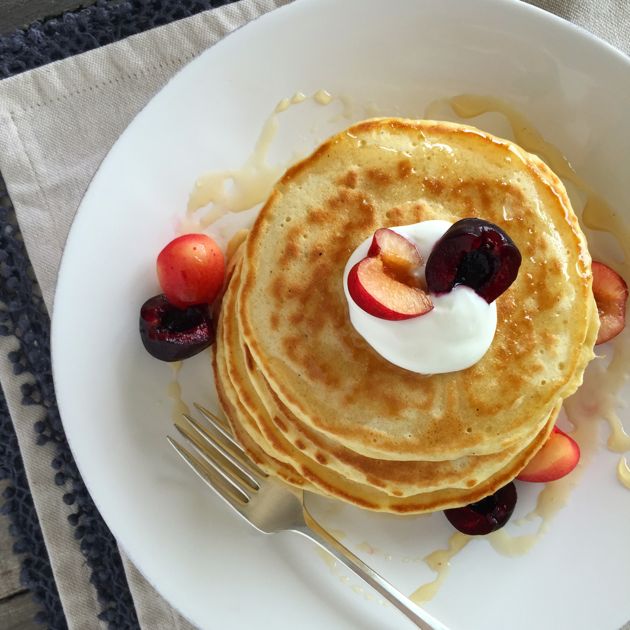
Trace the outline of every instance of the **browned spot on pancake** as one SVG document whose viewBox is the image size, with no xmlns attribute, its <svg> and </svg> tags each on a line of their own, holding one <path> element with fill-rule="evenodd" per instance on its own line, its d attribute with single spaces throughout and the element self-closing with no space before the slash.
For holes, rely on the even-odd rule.
<svg viewBox="0 0 630 630">
<path fill-rule="evenodd" d="M 470 479 L 466 481 L 466 485 L 469 489 L 470 488 L 474 487 L 477 483 L 475 479 Z"/>
<path fill-rule="evenodd" d="M 282 311 L 286 310 L 288 302 L 289 303 L 296 300 L 301 304 L 302 288 L 298 285 L 292 284 L 288 284 L 283 287 L 282 293 L 279 295 L 273 289 L 271 296 L 277 306 L 277 311 Z"/>
<path fill-rule="evenodd" d="M 300 344 L 300 336 L 287 336 L 282 339 L 282 344 L 284 351 L 286 355 L 291 361 L 300 362 L 299 357 L 297 353 L 297 348 Z"/>
<path fill-rule="evenodd" d="M 405 179 L 414 172 L 410 159 L 403 159 L 398 162 L 397 167 L 397 171 L 399 179 Z"/>
<path fill-rule="evenodd" d="M 247 347 L 245 347 L 245 359 L 247 367 L 252 372 L 255 368 L 255 363 L 251 354 L 251 353 Z"/>
<path fill-rule="evenodd" d="M 327 200 L 325 206 L 328 212 L 328 218 L 327 223 L 331 226 L 338 225 L 343 234 L 357 234 L 357 239 L 363 234 L 370 231 L 368 229 L 374 225 L 375 215 L 375 208 L 365 193 L 358 190 L 345 189 L 341 189 L 337 194 Z"/>
<path fill-rule="evenodd" d="M 445 187 L 444 182 L 436 178 L 428 177 L 423 177 L 423 183 L 425 190 L 436 196 L 441 195 Z"/>
<path fill-rule="evenodd" d="M 351 405 L 357 398 L 357 396 L 356 391 L 351 391 L 343 395 L 342 401 L 344 405 Z"/>
<path fill-rule="evenodd" d="M 289 316 L 289 320 L 292 325 L 296 326 L 302 322 L 304 318 L 304 314 L 301 310 L 293 313 Z"/>
<path fill-rule="evenodd" d="M 405 403 L 395 396 L 390 394 L 386 394 L 382 396 L 382 406 L 386 409 L 388 414 L 395 415 L 399 414 L 405 407 Z"/>
<path fill-rule="evenodd" d="M 340 247 L 331 252 L 327 253 L 327 259 L 331 262 L 331 266 L 342 269 L 352 253 L 353 249 L 349 247 Z"/>
<path fill-rule="evenodd" d="M 490 184 L 485 180 L 480 180 L 477 184 L 477 192 L 479 196 L 482 209 L 486 209 L 491 208 L 492 204 L 492 197 L 489 192 L 488 188 Z"/>
<path fill-rule="evenodd" d="M 384 482 L 380 478 L 376 477 L 373 475 L 366 475 L 365 479 L 366 479 L 367 483 L 373 486 L 381 488 L 384 488 L 385 486 Z"/>
<path fill-rule="evenodd" d="M 553 309 L 560 301 L 560 295 L 550 290 L 547 292 L 542 291 L 537 293 L 538 308 L 543 311 Z"/>
<path fill-rule="evenodd" d="M 299 256 L 299 249 L 296 242 L 293 240 L 287 240 L 282 253 L 279 260 L 279 264 L 283 267 Z"/>
<path fill-rule="evenodd" d="M 325 466 L 328 462 L 328 460 L 324 454 L 319 451 L 317 451 L 315 455 L 316 460 L 321 464 Z"/>
<path fill-rule="evenodd" d="M 286 424 L 278 415 L 274 415 L 273 421 L 276 426 L 284 433 L 288 432 L 288 428 Z"/>
<path fill-rule="evenodd" d="M 308 255 L 309 259 L 311 262 L 315 262 L 316 260 L 324 255 L 324 250 L 319 248 L 315 247 L 309 251 Z"/>
<path fill-rule="evenodd" d="M 327 215 L 325 210 L 321 208 L 312 208 L 308 213 L 306 217 L 307 223 L 311 225 L 321 225 L 325 223 L 327 219 Z"/>
<path fill-rule="evenodd" d="M 396 489 L 395 489 L 391 491 L 392 496 L 401 497 L 403 496 L 403 494 L 400 490 Z"/>
<path fill-rule="evenodd" d="M 332 208 L 332 210 L 337 211 L 343 209 L 344 206 L 351 204 L 352 200 L 355 199 L 358 193 L 352 190 L 340 189 L 336 195 L 328 199 L 326 203 L 326 208 L 324 211 L 325 213 L 327 208 L 329 212 Z"/>
<path fill-rule="evenodd" d="M 295 446 L 300 450 L 304 450 L 306 447 L 305 443 L 300 439 L 296 439 L 295 442 Z"/>
<path fill-rule="evenodd" d="M 279 452 L 285 455 L 291 455 L 291 450 L 279 435 L 273 428 L 263 421 L 260 428 L 261 428 L 264 438 Z"/>
<path fill-rule="evenodd" d="M 277 312 L 272 312 L 270 316 L 270 326 L 272 330 L 277 331 L 279 327 L 280 319 L 279 321 L 279 316 Z"/>
<path fill-rule="evenodd" d="M 358 173 L 354 170 L 350 168 L 343 176 L 338 179 L 338 184 L 352 189 L 356 188 L 358 184 Z"/>
<path fill-rule="evenodd" d="M 318 362 L 312 357 L 308 360 L 303 362 L 302 366 L 307 374 L 313 381 L 318 382 L 331 387 L 336 387 L 341 382 L 341 375 L 334 374 L 331 370 L 327 370 L 326 367 L 319 366 Z"/>
<path fill-rule="evenodd" d="M 387 219 L 394 225 L 402 222 L 404 214 L 403 210 L 398 207 L 394 207 L 387 211 L 386 214 Z"/>
<path fill-rule="evenodd" d="M 293 241 L 297 241 L 297 240 L 300 236 L 302 232 L 302 228 L 298 225 L 295 225 L 290 228 L 287 231 L 286 235 L 286 239 Z"/>
<path fill-rule="evenodd" d="M 366 169 L 366 176 L 369 182 L 377 186 L 386 186 L 391 184 L 392 179 L 390 175 L 384 170 L 376 168 Z"/>
<path fill-rule="evenodd" d="M 280 277 L 276 276 L 271 282 L 270 287 L 272 296 L 277 303 L 282 300 L 284 296 L 284 285 Z"/>
<path fill-rule="evenodd" d="M 348 316 L 347 311 L 347 304 L 333 303 L 330 307 L 328 312 L 328 316 L 333 326 L 337 329 L 343 328 L 347 321 Z"/>
</svg>

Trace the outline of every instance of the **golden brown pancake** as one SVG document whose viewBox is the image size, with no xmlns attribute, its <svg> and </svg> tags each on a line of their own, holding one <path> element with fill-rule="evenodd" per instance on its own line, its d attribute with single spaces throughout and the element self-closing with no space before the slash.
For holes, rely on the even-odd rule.
<svg viewBox="0 0 630 630">
<path fill-rule="evenodd" d="M 219 331 L 227 377 L 250 421 L 256 424 L 259 434 L 264 437 L 268 453 L 286 463 L 293 463 L 293 455 L 296 450 L 350 480 L 376 487 L 394 496 L 406 496 L 444 488 L 471 488 L 477 486 L 506 465 L 529 443 L 535 438 L 539 431 L 535 432 L 527 442 L 520 443 L 497 453 L 478 456 L 466 456 L 454 460 L 440 461 L 398 461 L 369 458 L 348 449 L 302 424 L 279 401 L 252 360 L 239 334 L 236 318 L 236 285 L 240 279 L 238 269 L 224 297 L 222 308 L 223 317 Z M 542 425 L 546 424 L 549 417 L 544 417 Z"/>
<path fill-rule="evenodd" d="M 457 488 L 445 487 L 441 489 L 402 496 L 396 492 L 390 493 L 369 483 L 358 483 L 337 472 L 325 463 L 312 460 L 288 442 L 275 427 L 251 384 L 247 383 L 248 372 L 245 368 L 245 360 L 239 360 L 237 351 L 242 341 L 230 331 L 230 323 L 234 321 L 235 295 L 239 276 L 238 267 L 224 297 L 218 325 L 214 364 L 220 400 L 235 434 L 258 465 L 294 485 L 341 499 L 367 509 L 408 513 L 420 512 L 467 504 L 493 492 L 515 475 L 544 442 L 555 421 L 559 405 L 554 410 L 552 417 L 547 419 L 544 428 L 531 443 L 519 450 L 487 478 L 476 480 L 474 487 Z M 438 474 L 444 462 L 425 462 L 426 474 L 435 466 Z M 414 462 L 396 462 L 413 470 Z M 387 468 L 395 462 L 383 462 Z"/>
<path fill-rule="evenodd" d="M 598 325 L 591 288 L 590 255 L 563 185 L 541 160 L 509 142 L 468 126 L 440 122 L 379 119 L 360 123 L 324 143 L 315 153 L 289 170 L 275 188 L 247 239 L 238 299 L 238 317 L 242 340 L 275 396 L 301 424 L 349 450 L 374 459 L 444 461 L 502 452 L 545 431 L 556 404 L 578 388 L 591 353 Z M 486 355 L 471 368 L 446 374 L 420 375 L 397 367 L 379 356 L 351 326 L 342 285 L 343 269 L 352 251 L 378 228 L 434 219 L 454 220 L 477 216 L 503 227 L 521 251 L 523 262 L 515 283 L 497 300 L 498 322 L 495 338 Z"/>
</svg>

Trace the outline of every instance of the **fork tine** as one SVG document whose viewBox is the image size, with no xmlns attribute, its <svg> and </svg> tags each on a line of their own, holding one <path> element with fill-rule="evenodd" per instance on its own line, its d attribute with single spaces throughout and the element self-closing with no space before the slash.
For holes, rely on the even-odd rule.
<svg viewBox="0 0 630 630">
<path fill-rule="evenodd" d="M 193 406 L 213 425 L 218 425 L 226 430 L 231 438 L 230 428 L 226 419 L 221 417 L 208 409 L 199 403 L 193 402 Z"/>
<path fill-rule="evenodd" d="M 258 490 L 262 481 L 260 477 L 240 452 L 234 453 L 230 442 L 227 446 L 206 429 L 193 417 L 187 414 L 183 414 L 183 418 L 187 421 L 189 425 L 201 440 L 211 448 L 219 452 L 220 455 L 227 460 L 231 468 L 234 468 L 239 476 L 246 483 L 250 486 L 252 490 Z M 205 451 L 201 445 L 198 445 L 201 451 Z M 179 421 L 176 425 L 178 427 Z"/>
<path fill-rule="evenodd" d="M 231 434 L 229 428 L 223 419 L 198 403 L 193 403 L 196 409 L 203 415 L 206 420 L 229 444 L 237 453 L 231 453 L 236 457 L 238 452 L 239 462 L 245 466 L 251 473 L 265 479 L 268 475 L 252 462 L 247 454 L 238 442 L 234 438 Z M 204 435 L 208 435 L 201 425 L 193 418 L 184 414 Z"/>
<path fill-rule="evenodd" d="M 257 491 L 260 487 L 257 482 L 246 475 L 217 449 L 215 444 L 202 440 L 197 432 L 191 429 L 189 425 L 176 423 L 175 427 L 179 433 L 193 445 L 200 456 L 205 460 L 206 464 L 216 471 L 225 481 L 235 487 L 246 496 L 250 500 L 252 493 Z"/>
<path fill-rule="evenodd" d="M 222 477 L 218 476 L 214 473 L 214 469 L 208 466 L 205 460 L 197 457 L 171 437 L 167 435 L 167 440 L 174 449 L 188 465 L 206 484 L 211 489 L 221 498 L 241 514 L 249 499 L 245 493 L 231 485 L 226 483 Z"/>
</svg>

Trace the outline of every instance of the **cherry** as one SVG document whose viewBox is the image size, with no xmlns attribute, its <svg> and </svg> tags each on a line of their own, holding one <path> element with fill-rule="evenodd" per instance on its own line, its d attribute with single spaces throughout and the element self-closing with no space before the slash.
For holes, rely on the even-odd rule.
<svg viewBox="0 0 630 630">
<path fill-rule="evenodd" d="M 600 322 L 600 327 L 595 345 L 605 343 L 619 334 L 625 328 L 626 304 L 628 297 L 628 287 L 624 279 L 615 271 L 603 263 L 593 261 L 592 265 L 593 281 L 592 288 L 598 310 Z"/>
<path fill-rule="evenodd" d="M 181 309 L 171 304 L 164 295 L 157 295 L 146 301 L 141 307 L 139 325 L 141 338 L 145 348 L 152 356 L 160 360 L 170 362 L 186 359 L 200 352 L 209 346 L 214 340 L 214 334 L 209 305 L 205 304 Z"/>
<path fill-rule="evenodd" d="M 427 261 L 425 272 L 427 285 L 430 292 L 437 294 L 447 293 L 458 285 L 468 286 L 489 303 L 493 301 L 507 289 L 516 278 L 521 262 L 521 254 L 509 236 L 499 227 L 485 220 L 474 218 L 465 218 L 453 224 L 435 245 Z"/>
<path fill-rule="evenodd" d="M 217 243 L 205 234 L 191 233 L 177 237 L 165 246 L 157 257 L 157 272 L 160 286 L 170 303 L 182 309 L 199 304 L 212 303 L 219 294 L 223 285 L 225 276 L 225 258 Z"/>
<path fill-rule="evenodd" d="M 517 499 L 515 484 L 511 482 L 493 494 L 477 502 L 468 505 L 464 507 L 448 509 L 443 511 L 450 523 L 459 531 L 469 535 L 485 535 L 497 530 L 504 526 L 512 515 Z"/>
</svg>

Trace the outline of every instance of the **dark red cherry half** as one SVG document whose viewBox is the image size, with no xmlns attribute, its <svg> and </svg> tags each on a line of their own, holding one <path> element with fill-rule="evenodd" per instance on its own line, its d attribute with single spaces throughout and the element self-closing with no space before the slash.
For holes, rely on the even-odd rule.
<svg viewBox="0 0 630 630">
<path fill-rule="evenodd" d="M 435 245 L 427 261 L 425 270 L 427 286 L 431 293 L 438 294 L 449 293 L 456 285 L 464 285 L 471 288 L 489 303 L 495 300 L 509 287 L 516 278 L 521 262 L 521 254 L 512 240 L 500 227 L 482 219 L 466 218 L 453 224 Z"/>
<path fill-rule="evenodd" d="M 169 302 L 163 294 L 148 299 L 141 307 L 139 325 L 141 338 L 145 348 L 152 356 L 160 360 L 170 362 L 186 359 L 200 352 L 212 344 L 215 338 L 209 304 L 197 305 L 182 309 L 176 307 Z"/>
<path fill-rule="evenodd" d="M 451 524 L 458 530 L 469 535 L 485 535 L 497 530 L 504 526 L 512 515 L 517 499 L 515 484 L 511 482 L 493 494 L 479 501 L 460 508 L 446 509 L 444 513 Z"/>
</svg>

